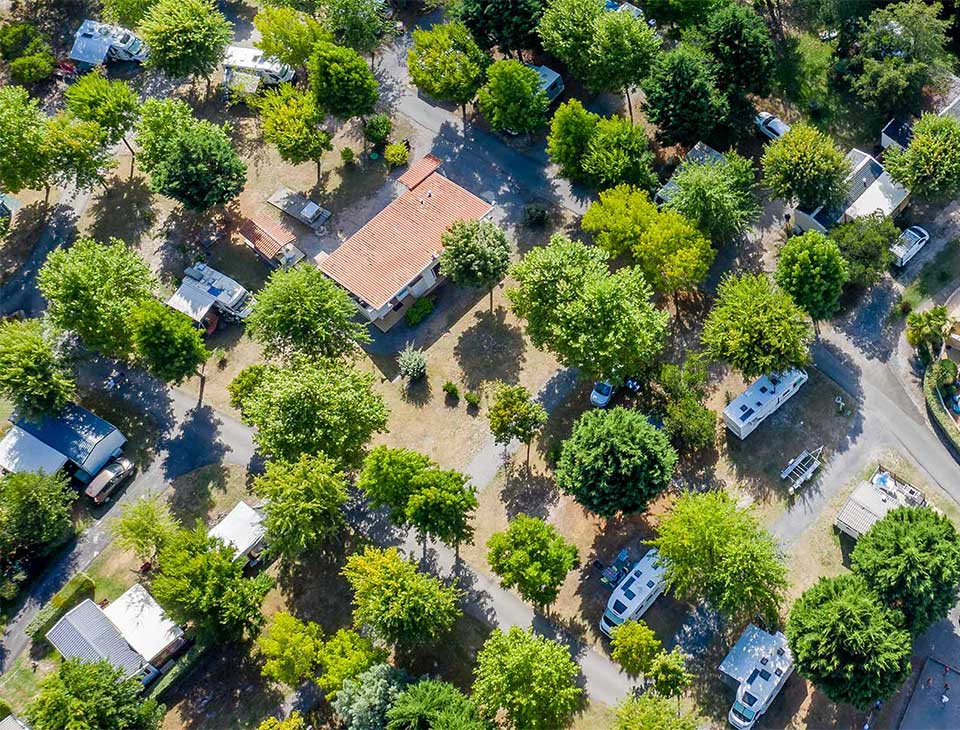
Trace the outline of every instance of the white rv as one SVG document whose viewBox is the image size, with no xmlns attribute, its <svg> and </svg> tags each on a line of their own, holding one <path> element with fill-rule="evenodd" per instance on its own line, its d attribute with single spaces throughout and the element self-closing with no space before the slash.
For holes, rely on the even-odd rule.
<svg viewBox="0 0 960 730">
<path fill-rule="evenodd" d="M 769 416 L 775 412 L 781 405 L 791 398 L 808 379 L 807 373 L 800 368 L 783 373 L 762 376 L 753 382 L 746 391 L 728 405 L 723 412 L 723 419 L 728 429 L 741 439 L 744 439 L 751 433 Z"/>
<path fill-rule="evenodd" d="M 148 48 L 142 39 L 131 31 L 121 27 L 98 22 L 89 19 L 83 21 L 75 36 L 75 40 L 69 55 L 69 59 L 83 66 L 90 67 L 98 66 L 109 60 L 143 62 L 148 56 Z"/>
<path fill-rule="evenodd" d="M 203 263 L 199 263 L 185 269 L 184 278 L 180 286 L 167 302 L 169 306 L 186 314 L 210 332 L 215 329 L 217 320 L 222 317 L 232 320 L 244 320 L 251 314 L 255 301 L 246 288 L 233 279 Z M 211 312 L 218 316 L 211 318 Z"/>
<path fill-rule="evenodd" d="M 229 84 L 229 76 L 235 73 L 243 73 L 255 75 L 265 84 L 272 85 L 294 81 L 295 73 L 291 67 L 281 63 L 275 58 L 265 57 L 262 51 L 256 48 L 250 48 L 235 46 L 228 46 L 223 63 Z"/>
<path fill-rule="evenodd" d="M 549 103 L 553 103 L 563 92 L 565 88 L 564 83 L 560 74 L 546 66 L 529 65 L 529 67 L 535 70 L 539 74 L 541 87 L 547 97 Z"/>
<path fill-rule="evenodd" d="M 650 550 L 635 564 L 633 568 L 616 587 L 608 601 L 607 606 L 599 622 L 600 629 L 606 636 L 611 636 L 614 628 L 628 620 L 639 619 L 664 591 L 666 587 L 665 574 L 665 567 L 659 559 L 659 552 L 655 548 Z"/>
<path fill-rule="evenodd" d="M 780 632 L 771 635 L 751 623 L 721 663 L 719 669 L 726 680 L 737 688 L 735 700 L 728 714 L 728 723 L 739 730 L 751 730 L 758 719 L 770 706 L 794 670 L 793 659 L 785 635 Z"/>
</svg>

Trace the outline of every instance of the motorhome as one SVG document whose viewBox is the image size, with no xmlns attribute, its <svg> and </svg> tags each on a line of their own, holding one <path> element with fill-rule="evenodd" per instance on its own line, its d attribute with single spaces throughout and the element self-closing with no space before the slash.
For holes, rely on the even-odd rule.
<svg viewBox="0 0 960 730">
<path fill-rule="evenodd" d="M 739 730 L 751 730 L 759 718 L 771 705 L 793 672 L 794 667 L 793 658 L 785 635 L 781 632 L 772 635 L 751 623 L 721 663 L 719 669 L 728 683 L 736 687 L 736 698 L 728 714 L 728 723 Z"/>
<path fill-rule="evenodd" d="M 530 65 L 529 67 L 535 70 L 538 74 L 540 78 L 540 84 L 542 89 L 546 95 L 549 103 L 553 103 L 563 92 L 565 88 L 564 83 L 560 74 L 546 66 L 540 66 Z"/>
<path fill-rule="evenodd" d="M 295 77 L 295 72 L 290 66 L 283 64 L 274 58 L 266 57 L 262 51 L 256 48 L 250 48 L 235 46 L 229 46 L 226 51 L 223 63 L 227 77 L 234 73 L 243 73 L 255 75 L 265 84 L 272 85 L 293 81 Z"/>
<path fill-rule="evenodd" d="M 219 319 L 244 320 L 251 314 L 255 301 L 246 289 L 233 279 L 203 263 L 198 263 L 184 270 L 184 278 L 180 286 L 167 302 L 168 306 L 186 314 L 209 333 L 216 329 Z"/>
<path fill-rule="evenodd" d="M 762 376 L 753 382 L 746 391 L 726 406 L 723 412 L 723 420 L 728 429 L 741 439 L 745 439 L 768 417 L 793 396 L 808 379 L 808 374 L 801 368 L 782 373 Z"/>
<path fill-rule="evenodd" d="M 75 36 L 75 40 L 68 58 L 82 67 L 92 68 L 101 65 L 108 60 L 142 62 L 146 60 L 149 50 L 144 41 L 128 29 L 88 19 L 83 21 Z"/>
<path fill-rule="evenodd" d="M 607 606 L 599 622 L 600 629 L 606 636 L 611 636 L 614 628 L 628 620 L 639 619 L 664 591 L 666 587 L 665 574 L 665 567 L 659 557 L 659 552 L 654 548 L 647 552 L 624 577 L 614 590 L 608 601 Z"/>
</svg>

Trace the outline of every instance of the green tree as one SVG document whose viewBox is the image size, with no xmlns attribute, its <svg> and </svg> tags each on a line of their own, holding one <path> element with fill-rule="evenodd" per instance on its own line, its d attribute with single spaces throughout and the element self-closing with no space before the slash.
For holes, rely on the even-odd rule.
<svg viewBox="0 0 960 730">
<path fill-rule="evenodd" d="M 95 122 L 81 120 L 66 114 L 62 113 L 49 119 L 46 125 L 43 154 L 47 165 L 47 176 L 44 182 L 48 195 L 51 185 L 65 186 L 70 185 L 85 191 L 103 183 L 106 172 L 116 164 L 107 148 L 106 132 Z"/>
<path fill-rule="evenodd" d="M 893 178 L 920 198 L 936 201 L 954 199 L 960 194 L 960 120 L 950 116 L 942 116 L 925 113 L 913 127 L 911 139 L 906 149 L 891 147 L 884 157 L 884 163 Z"/>
<path fill-rule="evenodd" d="M 146 63 L 172 77 L 202 76 L 209 82 L 210 77 L 221 61 L 227 48 L 233 37 L 233 25 L 228 22 L 212 0 L 159 0 L 149 9 L 138 27 L 139 33 L 150 49 Z"/>
<path fill-rule="evenodd" d="M 484 220 L 461 220 L 455 222 L 441 237 L 443 248 L 440 255 L 441 273 L 458 285 L 489 289 L 490 309 L 493 310 L 493 288 L 505 275 L 509 266 L 510 245 L 503 230 L 495 222 Z"/>
<path fill-rule="evenodd" d="M 885 698 L 898 689 L 910 673 L 911 642 L 909 633 L 902 628 L 903 616 L 898 610 L 883 607 L 860 575 L 849 574 L 830 578 L 823 577 L 811 588 L 804 592 L 791 609 L 786 631 L 797 672 L 812 682 L 832 701 L 848 703 L 864 711 L 876 700 Z"/>
<path fill-rule="evenodd" d="M 509 386 L 501 383 L 495 391 L 493 401 L 488 410 L 490 428 L 496 443 L 509 444 L 514 438 L 527 445 L 527 462 L 529 463 L 530 448 L 533 438 L 547 420 L 547 411 L 539 402 L 534 400 L 528 391 L 521 385 Z"/>
<path fill-rule="evenodd" d="M 643 19 L 626 12 L 603 12 L 595 21 L 593 42 L 589 48 L 590 55 L 587 82 L 594 92 L 622 92 L 626 98 L 631 123 L 634 117 L 630 95 L 630 90 L 641 83 L 648 75 L 661 49 L 662 41 Z"/>
<path fill-rule="evenodd" d="M 695 450 L 704 449 L 715 444 L 717 419 L 713 411 L 702 404 L 705 397 L 706 369 L 698 356 L 687 357 L 682 366 L 664 362 L 656 382 L 663 394 L 664 430 L 678 449 L 682 446 Z"/>
<path fill-rule="evenodd" d="M 599 118 L 580 163 L 586 182 L 594 187 L 603 188 L 625 183 L 635 185 L 647 190 L 652 190 L 658 181 L 652 167 L 654 158 L 643 128 L 622 117 Z"/>
<path fill-rule="evenodd" d="M 642 511 L 650 501 L 668 487 L 678 459 L 666 436 L 650 424 L 644 414 L 637 410 L 616 407 L 608 410 L 597 409 L 585 412 L 575 423 L 570 438 L 564 441 L 555 474 L 556 485 L 587 509 L 608 519 L 619 513 L 630 514 Z"/>
<path fill-rule="evenodd" d="M 741 94 L 749 93 L 764 96 L 768 94 L 776 60 L 774 45 L 765 21 L 756 11 L 747 6 L 732 3 L 721 5 L 709 16 L 703 30 L 704 48 L 713 58 L 717 69 L 717 84 L 722 88 Z"/>
<path fill-rule="evenodd" d="M 362 674 L 376 664 L 384 662 L 387 657 L 387 650 L 375 646 L 370 639 L 350 629 L 340 629 L 318 647 L 318 673 L 314 681 L 328 699 L 333 700 L 347 679 L 353 679 Z"/>
<path fill-rule="evenodd" d="M 709 58 L 700 50 L 692 46 L 682 43 L 672 50 L 662 55 L 643 85 L 645 97 L 645 112 L 650 122 L 656 125 L 658 139 L 665 144 L 678 144 L 690 146 L 708 135 L 717 125 L 726 119 L 728 112 L 727 100 L 717 87 L 715 74 L 710 66 Z"/>
<path fill-rule="evenodd" d="M 356 481 L 357 487 L 361 489 L 370 501 L 374 508 L 389 508 L 392 520 L 395 524 L 402 524 L 406 519 L 407 504 L 413 492 L 413 482 L 422 473 L 433 466 L 429 458 L 421 453 L 406 448 L 392 448 L 383 445 L 375 447 L 367 456 Z"/>
<path fill-rule="evenodd" d="M 25 715 L 34 730 L 62 730 L 67 727 L 73 730 L 158 730 L 166 709 L 152 699 L 144 700 L 141 696 L 143 687 L 138 677 L 123 679 L 124 671 L 115 668 L 106 660 L 88 663 L 78 659 L 67 659 L 51 674 L 41 682 L 40 691 L 28 706 Z"/>
<path fill-rule="evenodd" d="M 702 25 L 713 10 L 723 4 L 717 0 L 649 0 L 644 5 L 648 13 L 662 22 L 670 22 L 682 28 Z"/>
<path fill-rule="evenodd" d="M 941 349 L 944 335 L 950 321 L 946 307 L 942 305 L 936 305 L 926 310 L 910 312 L 907 317 L 906 337 L 910 345 L 923 353 L 927 353 L 931 347 L 935 354 Z"/>
<path fill-rule="evenodd" d="M 156 4 L 157 0 L 103 0 L 104 19 L 108 21 L 127 28 L 135 28 L 151 8 Z"/>
<path fill-rule="evenodd" d="M 666 699 L 654 693 L 648 693 L 638 696 L 629 696 L 617 707 L 616 718 L 613 730 L 696 730 L 698 724 L 694 718 L 686 714 L 678 715 Z"/>
<path fill-rule="evenodd" d="M 479 652 L 474 670 L 473 699 L 483 717 L 492 722 L 501 712 L 512 726 L 533 730 L 548 730 L 565 726 L 581 700 L 582 689 L 574 683 L 579 671 L 565 646 L 515 626 L 504 632 L 495 628 Z"/>
<path fill-rule="evenodd" d="M 411 483 L 412 492 L 405 507 L 405 521 L 419 531 L 426 551 L 426 538 L 430 537 L 457 549 L 461 542 L 472 539 L 473 529 L 469 522 L 471 514 L 478 505 L 476 490 L 468 481 L 468 477 L 457 471 L 432 468 L 422 471 L 414 477 Z"/>
<path fill-rule="evenodd" d="M 54 326 L 77 333 L 87 346 L 108 355 L 123 357 L 131 351 L 133 337 L 128 323 L 129 313 L 151 297 L 153 278 L 151 272 L 139 255 L 116 238 L 105 245 L 88 238 L 80 238 L 68 249 L 60 248 L 50 253 L 38 274 L 38 287 L 47 301 L 47 315 Z"/>
<path fill-rule="evenodd" d="M 620 185 L 600 193 L 599 200 L 591 204 L 581 221 L 584 230 L 594 233 L 596 243 L 613 257 L 629 254 L 634 264 L 656 291 L 671 293 L 692 288 L 705 279 L 716 253 L 706 238 L 683 216 L 673 211 L 658 211 L 645 191 L 629 185 Z"/>
<path fill-rule="evenodd" d="M 268 717 L 258 726 L 257 730 L 307 730 L 306 722 L 301 714 L 297 711 L 293 711 L 286 719 L 279 719 L 275 717 Z"/>
<path fill-rule="evenodd" d="M 535 46 L 535 30 L 544 10 L 540 0 L 464 0 L 458 11 L 459 17 L 472 34 L 481 47 L 487 50 L 497 47 L 506 55 L 515 52 L 519 58 L 523 49 Z"/>
<path fill-rule="evenodd" d="M 830 230 L 829 238 L 835 241 L 846 264 L 849 285 L 866 288 L 878 282 L 893 263 L 893 256 L 889 248 L 899 239 L 900 231 L 889 217 L 878 213 L 871 215 L 858 217 L 851 221 L 840 225 Z"/>
<path fill-rule="evenodd" d="M 276 146 L 281 158 L 294 165 L 314 161 L 317 168 L 317 180 L 320 181 L 323 154 L 332 150 L 331 134 L 321 128 L 323 115 L 312 95 L 298 90 L 289 84 L 282 84 L 279 88 L 266 91 L 253 102 L 259 112 L 264 140 Z"/>
<path fill-rule="evenodd" d="M 261 384 L 267 369 L 266 365 L 257 363 L 243 368 L 227 386 L 231 406 L 242 413 L 244 403 L 248 398 Z"/>
<path fill-rule="evenodd" d="M 384 12 L 386 5 L 380 0 L 324 0 L 323 9 L 324 24 L 328 28 L 337 44 L 350 48 L 360 54 L 373 54 L 380 45 L 384 34 L 387 30 L 388 24 Z"/>
<path fill-rule="evenodd" d="M 434 25 L 430 29 L 417 28 L 412 31 L 413 44 L 407 58 L 409 73 L 414 84 L 423 92 L 439 100 L 455 104 L 461 107 L 465 126 L 467 117 L 466 105 L 475 98 L 484 80 L 487 68 L 491 61 L 489 57 L 477 44 L 464 24 L 459 21 Z M 511 17 L 497 17 L 498 28 L 510 21 Z M 472 1 L 479 5 L 476 0 L 465 0 L 465 9 Z M 524 0 L 538 5 L 538 0 Z"/>
<path fill-rule="evenodd" d="M 41 472 L 15 472 L 0 477 L 0 557 L 0 565 L 32 557 L 48 545 L 68 535 L 71 528 L 71 508 L 76 496 L 69 485 L 69 481 L 62 473 L 48 474 Z"/>
<path fill-rule="evenodd" d="M 272 272 L 266 284 L 257 295 L 257 304 L 246 323 L 247 333 L 262 345 L 267 356 L 289 358 L 299 354 L 312 358 L 350 358 L 357 353 L 359 343 L 368 343 L 369 339 L 365 326 L 354 321 L 356 307 L 345 292 L 313 265 L 302 265 Z"/>
<path fill-rule="evenodd" d="M 386 730 L 439 730 L 445 726 L 441 723 L 456 721 L 458 725 L 452 726 L 462 730 L 482 730 L 474 705 L 468 697 L 455 686 L 447 682 L 431 679 L 423 679 L 418 682 L 405 688 L 396 698 L 392 706 L 387 712 Z"/>
<path fill-rule="evenodd" d="M 336 537 L 345 523 L 343 508 L 348 499 L 345 479 L 335 463 L 323 454 L 303 454 L 295 462 L 273 461 L 267 463 L 265 473 L 254 480 L 253 490 L 264 499 L 265 525 L 271 551 L 291 560 L 311 551 Z"/>
<path fill-rule="evenodd" d="M 150 373 L 161 379 L 178 383 L 195 374 L 210 355 L 203 342 L 201 333 L 190 318 L 155 299 L 148 299 L 139 305 L 130 316 L 130 329 L 135 354 Z"/>
<path fill-rule="evenodd" d="M 133 156 L 134 152 L 127 141 L 125 136 L 138 120 L 140 107 L 139 97 L 129 84 L 122 80 L 108 80 L 100 70 L 80 76 L 74 83 L 66 87 L 65 96 L 66 110 L 69 115 L 86 122 L 96 123 L 106 134 L 106 143 L 113 145 L 122 140 Z"/>
<path fill-rule="evenodd" d="M 254 25 L 262 37 L 255 43 L 266 55 L 298 69 L 304 70 L 315 45 L 320 42 L 328 42 L 332 40 L 330 32 L 316 19 L 292 7 L 268 7 L 260 8 L 253 20 Z"/>
<path fill-rule="evenodd" d="M 547 137 L 547 150 L 550 160 L 559 167 L 559 175 L 573 181 L 584 181 L 588 177 L 583 169 L 583 160 L 601 117 L 585 109 L 579 100 L 571 99 L 558 107 L 551 120 L 550 131 Z"/>
<path fill-rule="evenodd" d="M 553 526 L 538 518 L 519 513 L 509 524 L 507 530 L 494 533 L 487 542 L 487 560 L 494 573 L 500 577 L 501 586 L 505 588 L 515 588 L 522 598 L 540 608 L 548 607 L 555 602 L 566 576 L 579 563 L 576 546 L 568 542 Z"/>
<path fill-rule="evenodd" d="M 848 278 L 846 264 L 836 243 L 818 231 L 809 231 L 801 235 L 790 238 L 780 251 L 775 277 L 777 284 L 815 321 L 830 319 L 839 309 L 841 293 Z"/>
<path fill-rule="evenodd" d="M 303 681 L 312 677 L 318 663 L 318 653 L 322 644 L 322 627 L 314 622 L 304 622 L 285 612 L 278 612 L 273 618 L 270 624 L 257 639 L 257 645 L 264 660 L 261 671 L 264 676 L 293 688 L 298 687 Z"/>
<path fill-rule="evenodd" d="M 382 663 L 373 666 L 357 677 L 345 680 L 344 685 L 331 704 L 346 730 L 381 730 L 385 727 L 387 711 L 394 703 L 408 682 L 407 675 L 403 671 Z"/>
<path fill-rule="evenodd" d="M 686 670 L 686 661 L 682 650 L 675 646 L 671 652 L 662 651 L 652 660 L 649 675 L 653 682 L 654 688 L 658 694 L 666 698 L 677 697 L 677 711 L 679 715 L 680 703 L 680 698 L 684 690 L 692 683 L 693 675 Z"/>
<path fill-rule="evenodd" d="M 12 402 L 18 413 L 29 418 L 36 418 L 48 413 L 55 413 L 69 402 L 76 386 L 74 377 L 64 365 L 54 348 L 49 335 L 45 332 L 40 320 L 34 319 L 19 321 L 13 319 L 0 323 L 0 394 Z"/>
<path fill-rule="evenodd" d="M 180 527 L 179 523 L 171 513 L 169 504 L 159 497 L 142 497 L 123 506 L 120 516 L 110 523 L 110 531 L 118 546 L 125 550 L 130 550 L 143 562 L 153 561 L 158 553 L 176 534 Z"/>
<path fill-rule="evenodd" d="M 662 644 L 655 634 L 644 621 L 630 619 L 618 625 L 613 628 L 611 639 L 611 656 L 623 669 L 628 675 L 636 677 L 649 673 L 654 659 L 662 650 Z"/>
<path fill-rule="evenodd" d="M 804 314 L 789 295 L 777 287 L 763 274 L 746 274 L 739 277 L 727 275 L 719 286 L 717 299 L 707 318 L 701 338 L 708 357 L 725 361 L 747 378 L 781 372 L 804 365 L 809 360 L 808 345 L 811 338 L 811 329 Z"/>
<path fill-rule="evenodd" d="M 915 636 L 922 634 L 934 623 L 946 617 L 956 601 L 957 587 L 960 582 L 960 534 L 948 518 L 928 507 L 916 508 L 894 509 L 871 527 L 857 542 L 851 557 L 852 570 L 861 576 L 886 605 L 900 609 L 904 615 L 906 628 Z"/>
<path fill-rule="evenodd" d="M 725 152 L 723 161 L 699 163 L 691 161 L 683 162 L 670 179 L 676 185 L 665 207 L 678 212 L 692 222 L 718 246 L 741 234 L 759 218 L 761 208 L 755 194 L 754 170 L 752 162 L 734 152 Z"/>
<path fill-rule="evenodd" d="M 150 98 L 143 103 L 139 120 L 136 127 L 136 139 L 139 149 L 138 162 L 142 169 L 149 173 L 170 157 L 173 143 L 178 139 L 183 130 L 193 126 L 197 121 L 193 116 L 190 106 L 181 100 L 173 99 L 156 99 Z"/>
<path fill-rule="evenodd" d="M 255 634 L 264 621 L 261 606 L 263 599 L 273 586 L 273 578 L 263 573 L 251 578 L 245 577 L 243 562 L 236 560 L 235 550 L 217 538 L 208 536 L 206 527 L 200 523 L 195 530 L 179 530 L 166 540 L 158 553 L 155 572 L 151 581 L 151 592 L 176 623 L 193 622 L 201 636 L 219 640 L 241 639 L 245 634 Z"/>
<path fill-rule="evenodd" d="M 362 459 L 364 446 L 373 434 L 386 430 L 387 410 L 381 395 L 372 390 L 373 375 L 345 364 L 327 360 L 310 361 L 304 358 L 297 358 L 287 367 L 266 366 L 259 383 L 243 398 L 242 411 L 244 422 L 257 427 L 256 442 L 264 452 L 278 459 L 296 459 L 300 454 L 323 452 L 343 466 L 350 466 Z"/>
<path fill-rule="evenodd" d="M 586 79 L 589 74 L 596 23 L 605 11 L 602 0 L 548 0 L 537 29 L 544 49 L 564 62 L 573 74 L 581 79 Z"/>
<path fill-rule="evenodd" d="M 46 135 L 46 117 L 40 109 L 37 100 L 31 98 L 22 86 L 9 85 L 0 88 L 0 148 L 5 152 L 0 157 L 0 189 L 15 193 L 27 188 L 38 188 L 45 184 L 47 168 L 46 148 L 44 143 Z"/>
<path fill-rule="evenodd" d="M 547 97 L 541 86 L 539 74 L 534 69 L 514 60 L 499 60 L 490 65 L 487 70 L 487 82 L 478 90 L 478 103 L 480 111 L 495 131 L 506 131 L 516 134 L 531 133 L 543 126 L 548 103 Z"/>
<path fill-rule="evenodd" d="M 849 190 L 847 179 L 850 173 L 850 163 L 828 135 L 811 126 L 802 123 L 793 125 L 783 137 L 767 145 L 762 158 L 765 184 L 777 195 L 788 200 L 796 200 L 801 208 L 811 211 L 821 205 L 830 206 L 841 202 Z"/>
<path fill-rule="evenodd" d="M 285 7 L 294 9 L 308 14 L 316 18 L 321 16 L 325 0 L 265 0 L 260 4 L 270 7 Z"/>
<path fill-rule="evenodd" d="M 316 43 L 307 65 L 311 87 L 317 106 L 341 120 L 346 120 L 356 116 L 363 117 L 372 113 L 379 97 L 379 85 L 366 63 L 356 51 L 325 42 Z"/>
<path fill-rule="evenodd" d="M 386 550 L 368 546 L 363 552 L 349 555 L 342 571 L 354 592 L 354 621 L 357 626 L 369 626 L 378 638 L 392 644 L 412 645 L 435 642 L 447 634 L 462 613 L 457 604 L 461 592 L 454 586 L 446 586 L 436 578 L 418 571 L 413 562 L 403 559 L 394 547 Z"/>
<path fill-rule="evenodd" d="M 938 18 L 943 7 L 938 3 L 927 4 L 919 0 L 911 0 L 887 5 L 872 12 L 856 37 L 855 68 L 859 71 L 852 81 L 853 89 L 863 103 L 881 112 L 909 111 L 920 107 L 922 89 L 940 78 L 949 68 L 951 61 L 947 51 L 949 20 Z"/>
<path fill-rule="evenodd" d="M 761 615 L 774 620 L 787 585 L 786 572 L 777 543 L 760 525 L 749 509 L 740 509 L 729 495 L 721 491 L 702 493 L 686 493 L 681 495 L 668 515 L 661 520 L 658 537 L 653 541 L 666 567 L 665 579 L 675 595 L 697 602 L 705 600 L 722 613 L 737 620 Z"/>
<path fill-rule="evenodd" d="M 227 133 L 229 127 L 221 127 L 202 120 L 180 130 L 174 139 L 170 140 L 166 156 L 150 169 L 152 189 L 156 192 L 176 200 L 189 210 L 204 211 L 216 206 L 224 205 L 238 196 L 245 185 L 247 167 L 233 148 Z"/>
</svg>

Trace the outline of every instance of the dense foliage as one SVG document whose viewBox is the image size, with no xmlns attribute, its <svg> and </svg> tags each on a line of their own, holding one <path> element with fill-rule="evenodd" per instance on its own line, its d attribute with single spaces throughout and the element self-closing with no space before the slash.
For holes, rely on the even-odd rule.
<svg viewBox="0 0 960 730">
<path fill-rule="evenodd" d="M 942 201 L 956 198 L 960 191 L 960 120 L 950 116 L 923 114 L 912 128 L 912 137 L 906 149 L 891 147 L 884 157 L 884 163 L 893 178 L 920 198 Z"/>
<path fill-rule="evenodd" d="M 814 321 L 830 319 L 838 311 L 843 288 L 848 280 L 846 263 L 837 244 L 818 231 L 809 231 L 801 235 L 790 238 L 780 251 L 775 277 L 777 283 Z"/>
<path fill-rule="evenodd" d="M 516 60 L 499 60 L 490 65 L 487 70 L 487 82 L 478 90 L 478 104 L 480 111 L 494 130 L 514 134 L 532 133 L 544 125 L 548 102 L 547 97 L 541 86 L 540 77 L 536 70 Z"/>
<path fill-rule="evenodd" d="M 889 248 L 899 239 L 900 231 L 890 218 L 879 213 L 871 215 L 858 217 L 851 221 L 840 225 L 830 230 L 829 238 L 835 241 L 846 264 L 849 285 L 866 288 L 878 282 L 893 263 L 893 256 Z"/>
<path fill-rule="evenodd" d="M 0 394 L 11 402 L 21 416 L 32 418 L 59 411 L 70 400 L 76 385 L 74 377 L 56 351 L 50 333 L 45 332 L 41 320 L 31 319 L 22 321 L 10 320 L 0 323 Z"/>
<path fill-rule="evenodd" d="M 487 542 L 487 560 L 494 573 L 500 577 L 502 587 L 515 588 L 521 597 L 539 607 L 545 607 L 553 604 L 568 573 L 577 565 L 578 557 L 576 546 L 570 543 L 551 525 L 538 518 L 522 514 L 515 516 L 505 531 L 494 533 Z"/>
<path fill-rule="evenodd" d="M 850 163 L 828 135 L 811 126 L 804 124 L 795 124 L 783 137 L 767 145 L 763 154 L 764 184 L 780 197 L 789 200 L 796 200 L 801 208 L 811 212 L 821 205 L 828 206 L 838 204 L 848 192 L 847 178 L 850 173 Z"/>
<path fill-rule="evenodd" d="M 233 37 L 233 25 L 228 22 L 212 0 L 159 0 L 147 11 L 137 30 L 150 49 L 146 63 L 172 77 L 179 78 L 195 75 L 209 78 L 223 58 L 226 49 Z"/>
<path fill-rule="evenodd" d="M 210 354 L 204 344 L 201 333 L 188 316 L 155 299 L 149 299 L 138 306 L 129 319 L 134 352 L 139 360 L 150 373 L 163 380 L 179 383 L 197 373 Z"/>
</svg>

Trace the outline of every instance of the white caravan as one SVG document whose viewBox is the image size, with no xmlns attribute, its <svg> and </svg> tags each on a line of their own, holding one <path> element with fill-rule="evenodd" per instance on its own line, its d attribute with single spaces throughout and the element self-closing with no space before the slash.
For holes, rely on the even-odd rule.
<svg viewBox="0 0 960 730">
<path fill-rule="evenodd" d="M 616 587 L 608 601 L 607 606 L 599 622 L 600 629 L 607 637 L 611 636 L 614 628 L 628 620 L 639 619 L 664 591 L 666 587 L 665 574 L 665 567 L 659 559 L 659 552 L 654 548 L 648 551 Z"/>
<path fill-rule="evenodd" d="M 149 51 L 144 41 L 131 31 L 124 28 L 87 19 L 83 21 L 75 36 L 75 40 L 69 55 L 69 59 L 83 66 L 90 67 L 99 66 L 108 60 L 143 62 L 147 58 Z"/>
<path fill-rule="evenodd" d="M 235 46 L 229 46 L 226 51 L 223 63 L 227 77 L 238 72 L 256 75 L 264 84 L 273 85 L 293 81 L 295 77 L 295 72 L 290 66 L 283 64 L 274 58 L 266 57 L 262 51 L 256 48 L 250 48 Z"/>
<path fill-rule="evenodd" d="M 719 669 L 727 683 L 737 687 L 736 698 L 728 714 L 728 722 L 739 730 L 751 730 L 758 719 L 770 706 L 794 670 L 793 659 L 785 635 L 780 632 L 771 635 L 751 623 L 721 663 Z"/>
</svg>

